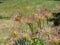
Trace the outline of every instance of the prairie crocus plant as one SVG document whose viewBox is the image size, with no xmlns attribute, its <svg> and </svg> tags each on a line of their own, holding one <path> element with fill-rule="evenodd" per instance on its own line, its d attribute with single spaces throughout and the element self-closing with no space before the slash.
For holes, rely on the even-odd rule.
<svg viewBox="0 0 60 45">
<path fill-rule="evenodd" d="M 12 33 L 13 38 L 14 37 L 17 37 L 18 36 L 18 32 L 14 30 Z"/>
<path fill-rule="evenodd" d="M 52 39 L 52 40 L 55 45 L 58 45 L 59 41 L 59 39 L 55 37 Z"/>
<path fill-rule="evenodd" d="M 50 29 L 46 29 L 44 33 L 47 35 L 51 34 L 51 30 Z"/>
<path fill-rule="evenodd" d="M 15 18 L 15 21 L 21 21 L 22 17 L 23 16 L 17 15 L 13 18 Z"/>
<path fill-rule="evenodd" d="M 35 34 L 32 34 L 31 37 L 32 39 L 37 38 L 39 37 Z"/>
</svg>

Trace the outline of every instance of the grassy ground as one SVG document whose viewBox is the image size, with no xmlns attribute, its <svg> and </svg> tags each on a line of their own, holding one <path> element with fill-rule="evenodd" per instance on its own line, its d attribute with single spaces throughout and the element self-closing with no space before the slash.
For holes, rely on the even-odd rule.
<svg viewBox="0 0 60 45">
<path fill-rule="evenodd" d="M 50 1 L 44 1 L 40 0 L 42 1 L 38 0 L 4 0 L 6 1 L 3 0 L 1 4 L 0 2 L 0 17 L 2 17 L 0 20 L 0 43 L 1 41 L 0 45 L 1 45 L 2 41 L 3 41 L 2 38 L 3 37 L 8 35 L 10 29 L 11 31 L 12 29 L 12 27 L 16 26 L 20 27 L 19 24 L 18 22 L 14 22 L 12 19 L 6 19 L 3 17 L 10 17 L 11 18 L 13 15 L 14 14 L 17 12 L 23 13 L 22 14 L 22 15 L 26 16 L 24 15 L 29 15 L 37 9 L 40 8 L 44 7 L 48 8 L 52 10 L 55 6 L 57 3 L 58 2 Z M 21 27 L 22 29 L 23 27 L 24 26 Z M 26 30 L 26 27 L 25 28 Z"/>
<path fill-rule="evenodd" d="M 44 1 L 40 0 L 42 1 L 38 0 L 17 0 L 19 1 L 15 0 L 5 0 L 7 1 L 2 1 L 4 2 L 0 4 L 0 16 L 4 16 L 4 15 L 9 17 L 13 15 L 14 13 L 18 11 L 19 12 L 20 12 L 24 15 L 29 15 L 30 14 L 38 8 L 43 7 L 49 7 L 47 8 L 52 9 L 55 5 L 57 2 L 51 1 Z"/>
</svg>

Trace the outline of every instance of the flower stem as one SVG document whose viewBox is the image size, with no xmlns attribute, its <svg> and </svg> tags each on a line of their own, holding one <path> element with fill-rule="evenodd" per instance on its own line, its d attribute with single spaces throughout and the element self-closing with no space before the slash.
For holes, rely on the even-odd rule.
<svg viewBox="0 0 60 45">
<path fill-rule="evenodd" d="M 30 23 L 28 24 L 31 31 L 32 33 L 33 31 L 33 25 L 34 24 Z"/>
<path fill-rule="evenodd" d="M 47 25 L 48 23 L 48 16 L 47 18 Z"/>
<path fill-rule="evenodd" d="M 39 28 L 41 29 L 41 21 L 40 19 L 37 23 Z"/>
<path fill-rule="evenodd" d="M 44 22 L 45 22 L 43 19 L 43 25 L 44 27 Z"/>
</svg>

